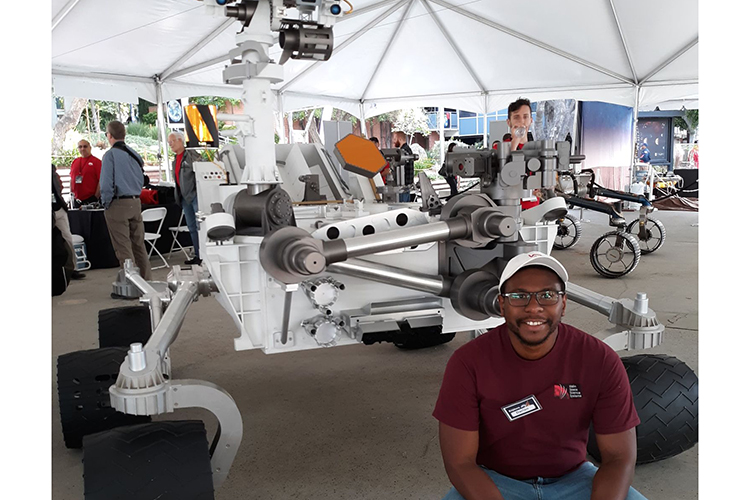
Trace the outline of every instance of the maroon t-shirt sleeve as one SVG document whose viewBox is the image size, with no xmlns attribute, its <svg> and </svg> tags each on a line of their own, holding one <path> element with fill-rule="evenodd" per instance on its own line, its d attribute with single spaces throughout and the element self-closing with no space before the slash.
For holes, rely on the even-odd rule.
<svg viewBox="0 0 750 500">
<path fill-rule="evenodd" d="M 479 406 L 477 398 L 476 373 L 465 364 L 458 350 L 448 361 L 433 416 L 441 422 L 455 428 L 468 431 L 479 431 Z"/>
<path fill-rule="evenodd" d="M 612 349 L 607 347 L 602 372 L 602 381 L 598 398 L 594 410 L 593 419 L 594 431 L 598 434 L 613 434 L 626 431 L 638 425 L 640 421 L 634 405 L 632 392 L 626 370 L 618 355 Z"/>
</svg>

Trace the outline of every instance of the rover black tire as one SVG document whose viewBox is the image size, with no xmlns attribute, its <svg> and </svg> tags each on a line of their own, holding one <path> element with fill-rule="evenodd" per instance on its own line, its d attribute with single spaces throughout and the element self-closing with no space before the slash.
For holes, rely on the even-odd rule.
<svg viewBox="0 0 750 500">
<path fill-rule="evenodd" d="M 675 456 L 693 447 L 698 441 L 698 379 L 694 372 L 683 362 L 674 356 L 645 354 L 622 358 L 627 372 L 634 398 L 634 403 L 641 422 L 636 428 L 637 442 L 637 455 L 636 464 L 644 464 L 658 461 Z M 589 437 L 588 452 L 595 460 L 600 461 L 601 457 L 592 428 Z"/>
<path fill-rule="evenodd" d="M 59 356 L 57 362 L 57 372 L 58 392 L 62 430 L 66 448 L 80 448 L 85 435 L 121 426 L 149 422 L 151 417 L 128 415 L 114 410 L 110 405 L 109 387 L 115 382 L 121 365 L 127 355 L 127 348 L 121 347 L 107 348 L 73 352 Z"/>
<path fill-rule="evenodd" d="M 582 231 L 582 226 L 580 221 L 570 214 L 566 214 L 565 216 L 557 221 L 557 234 L 554 241 L 553 246 L 554 249 L 566 249 L 575 245 L 580 239 Z"/>
<path fill-rule="evenodd" d="M 635 269 L 639 262 L 641 253 L 638 241 L 634 236 L 622 231 L 611 231 L 601 236 L 593 243 L 590 253 L 590 260 L 593 267 L 599 274 L 607 278 L 616 278 L 627 275 Z"/>
<path fill-rule="evenodd" d="M 454 339 L 455 335 L 455 332 L 444 334 L 426 334 L 418 332 L 401 341 L 393 342 L 396 347 L 407 350 L 413 350 L 436 346 L 447 343 Z"/>
<path fill-rule="evenodd" d="M 645 239 L 640 237 L 639 230 L 639 220 L 637 219 L 631 222 L 627 227 L 627 232 L 633 235 L 638 239 L 642 255 L 654 252 L 662 246 L 666 237 L 666 228 L 660 221 L 647 217 L 645 227 L 647 235 Z"/>
<path fill-rule="evenodd" d="M 84 437 L 83 463 L 84 467 L 84 500 L 214 500 L 211 463 L 204 424 L 200 421 L 163 421 L 117 428 Z"/>
<path fill-rule="evenodd" d="M 99 310 L 98 319 L 99 346 L 103 348 L 108 347 L 128 347 L 132 343 L 140 343 L 145 345 L 151 334 L 151 319 L 149 307 L 138 305 Z"/>
</svg>

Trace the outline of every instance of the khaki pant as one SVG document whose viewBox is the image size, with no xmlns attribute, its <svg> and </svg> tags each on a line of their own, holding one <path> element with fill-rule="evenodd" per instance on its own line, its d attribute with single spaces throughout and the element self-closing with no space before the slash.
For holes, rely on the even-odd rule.
<svg viewBox="0 0 750 500">
<path fill-rule="evenodd" d="M 74 271 L 75 267 L 75 254 L 67 212 L 63 209 L 60 209 L 54 212 L 55 220 L 55 225 L 60 231 L 68 247 L 68 258 L 65 266 Z"/>
<path fill-rule="evenodd" d="M 151 269 L 144 241 L 144 227 L 141 212 L 141 205 L 139 197 L 131 199 L 114 199 L 105 211 L 105 217 L 112 244 L 121 267 L 123 266 L 126 259 L 131 259 L 139 269 L 142 277 L 146 280 L 151 280 Z"/>
</svg>

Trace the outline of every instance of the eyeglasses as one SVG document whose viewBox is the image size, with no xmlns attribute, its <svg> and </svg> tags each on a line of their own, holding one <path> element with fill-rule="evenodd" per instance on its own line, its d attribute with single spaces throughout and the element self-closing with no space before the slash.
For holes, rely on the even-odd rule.
<svg viewBox="0 0 750 500">
<path fill-rule="evenodd" d="M 88 145 L 80 145 L 79 144 L 78 149 L 85 149 L 89 147 Z"/>
<path fill-rule="evenodd" d="M 565 291 L 545 290 L 544 291 L 534 292 L 514 292 L 502 294 L 500 295 L 506 298 L 511 306 L 524 307 L 530 304 L 531 296 L 535 296 L 537 303 L 542 306 L 551 306 L 557 304 L 559 301 L 561 296 L 565 295 Z"/>
</svg>

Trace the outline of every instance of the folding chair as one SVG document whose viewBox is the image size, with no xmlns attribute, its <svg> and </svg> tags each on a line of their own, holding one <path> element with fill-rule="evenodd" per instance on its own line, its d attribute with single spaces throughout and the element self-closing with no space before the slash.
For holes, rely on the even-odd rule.
<svg viewBox="0 0 750 500">
<path fill-rule="evenodd" d="M 74 248 L 75 268 L 76 271 L 82 271 L 87 270 L 91 268 L 91 263 L 87 260 L 87 256 L 85 242 L 83 237 L 76 234 L 72 234 L 72 239 Z"/>
<path fill-rule="evenodd" d="M 158 228 L 156 233 L 145 232 L 144 239 L 151 247 L 148 253 L 148 258 L 150 259 L 154 250 L 165 265 L 150 268 L 153 270 L 163 268 L 169 266 L 166 260 L 156 247 L 156 242 L 161 236 L 161 229 L 168 210 L 164 207 L 159 207 L 142 211 L 142 216 L 144 224 L 148 222 L 158 222 Z"/>
<path fill-rule="evenodd" d="M 173 240 L 168 254 L 171 258 L 172 253 L 177 250 L 175 248 L 175 243 L 184 254 L 187 260 L 191 259 L 184 247 L 181 244 L 178 239 L 179 233 L 189 233 L 189 229 L 187 225 L 183 225 L 184 217 L 184 212 L 182 212 L 177 226 L 169 227 Z"/>
</svg>

